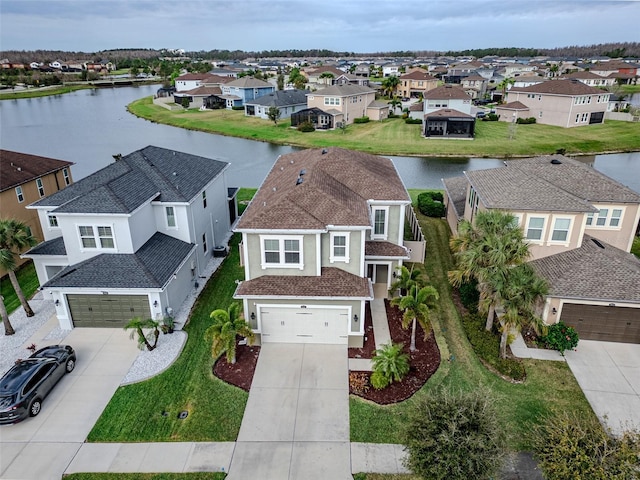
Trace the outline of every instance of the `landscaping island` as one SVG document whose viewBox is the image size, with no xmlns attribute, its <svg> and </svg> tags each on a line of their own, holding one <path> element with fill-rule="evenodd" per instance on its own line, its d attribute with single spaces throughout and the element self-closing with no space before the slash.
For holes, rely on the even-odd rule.
<svg viewBox="0 0 640 480">
<path fill-rule="evenodd" d="M 588 155 L 640 151 L 640 123 L 616 121 L 607 121 L 603 124 L 572 128 L 563 128 L 539 124 L 517 125 L 514 133 L 507 122 L 476 121 L 475 140 L 427 139 L 421 136 L 420 125 L 406 124 L 402 118 L 387 119 L 383 121 L 349 125 L 345 130 L 341 129 L 303 133 L 291 128 L 289 119 L 280 121 L 275 126 L 273 122 L 258 118 L 245 116 L 243 111 L 225 110 L 201 110 L 195 109 L 171 111 L 153 104 L 151 96 L 131 102 L 127 107 L 130 113 L 150 121 L 187 129 L 272 143 L 310 148 L 324 147 L 328 145 L 382 155 L 421 156 L 484 157 L 507 158 L 556 153 L 560 149 L 571 155 Z"/>
</svg>

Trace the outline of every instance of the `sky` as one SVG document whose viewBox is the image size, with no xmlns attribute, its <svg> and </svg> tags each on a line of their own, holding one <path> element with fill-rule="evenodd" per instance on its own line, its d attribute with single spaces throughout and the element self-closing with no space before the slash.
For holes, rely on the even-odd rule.
<svg viewBox="0 0 640 480">
<path fill-rule="evenodd" d="M 219 49 L 253 51 L 296 49 L 317 49 L 361 53 L 400 51 L 442 51 L 492 47 L 520 47 L 547 48 L 615 42 L 640 41 L 640 0 L 447 0 L 170 0 L 0 0 L 0 50 L 55 50 L 93 52 L 119 48 L 172 48 L 194 51 Z"/>
</svg>

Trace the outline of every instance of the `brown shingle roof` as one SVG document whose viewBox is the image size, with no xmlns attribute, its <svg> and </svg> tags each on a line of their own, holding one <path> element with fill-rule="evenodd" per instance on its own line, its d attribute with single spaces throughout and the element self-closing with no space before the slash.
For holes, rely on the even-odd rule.
<svg viewBox="0 0 640 480">
<path fill-rule="evenodd" d="M 47 174 L 60 170 L 73 164 L 72 162 L 5 150 L 0 150 L 0 192 L 28 182 Z"/>
<path fill-rule="evenodd" d="M 308 94 L 314 96 L 347 96 L 356 95 L 375 92 L 375 89 L 369 86 L 353 85 L 333 85 L 327 87 Z"/>
<path fill-rule="evenodd" d="M 425 115 L 425 118 L 449 118 L 454 117 L 471 118 L 475 118 L 472 116 L 454 109 L 450 109 L 446 108 L 447 109 L 440 109 Z"/>
<path fill-rule="evenodd" d="M 510 102 L 506 104 L 496 106 L 496 110 L 500 109 L 509 110 L 529 110 L 529 107 L 518 101 L 513 101 L 515 102 Z"/>
<path fill-rule="evenodd" d="M 461 87 L 453 85 L 443 85 L 425 93 L 423 99 L 461 99 L 468 100 L 471 98 Z"/>
<path fill-rule="evenodd" d="M 372 257 L 393 257 L 410 258 L 405 247 L 385 241 L 365 241 L 365 256 Z"/>
<path fill-rule="evenodd" d="M 187 73 L 176 78 L 176 80 L 184 81 L 195 80 L 202 80 L 210 76 L 210 74 L 206 73 Z"/>
<path fill-rule="evenodd" d="M 581 95 L 602 94 L 603 91 L 585 84 L 575 79 L 571 79 L 567 80 L 553 80 L 544 82 L 526 87 L 513 87 L 508 91 L 512 92 L 541 93 L 555 95 L 571 95 L 569 96 Z"/>
<path fill-rule="evenodd" d="M 272 87 L 272 85 L 265 81 L 248 76 L 246 76 L 241 78 L 235 79 L 230 82 L 226 83 L 226 86 L 229 86 L 243 88 L 268 87 Z"/>
<path fill-rule="evenodd" d="M 367 226 L 371 224 L 367 199 L 410 202 L 409 197 L 391 159 L 334 147 L 325 149 L 311 149 L 280 156 L 238 223 L 238 230 L 249 229 L 324 229 L 329 225 Z M 302 183 L 297 183 L 303 169 Z"/>
<path fill-rule="evenodd" d="M 200 86 L 185 92 L 179 92 L 182 94 L 186 94 L 195 96 L 199 96 L 220 95 L 222 92 L 219 87 L 210 87 Z"/>
<path fill-rule="evenodd" d="M 320 276 L 287 276 L 267 275 L 241 282 L 234 294 L 234 298 L 251 297 L 268 297 L 272 296 L 285 297 L 339 297 L 369 299 L 373 298 L 368 279 L 350 273 L 338 268 L 330 267 L 322 267 Z"/>
<path fill-rule="evenodd" d="M 619 301 L 640 303 L 640 260 L 631 254 L 599 241 L 604 248 L 600 248 L 589 235 L 584 234 L 582 247 L 529 262 L 537 273 L 546 279 L 549 284 L 549 295 L 556 297 L 608 301 Z"/>
<path fill-rule="evenodd" d="M 436 78 L 428 74 L 428 73 L 416 70 L 409 73 L 399 76 L 400 80 L 422 80 L 424 81 L 437 80 Z"/>
</svg>

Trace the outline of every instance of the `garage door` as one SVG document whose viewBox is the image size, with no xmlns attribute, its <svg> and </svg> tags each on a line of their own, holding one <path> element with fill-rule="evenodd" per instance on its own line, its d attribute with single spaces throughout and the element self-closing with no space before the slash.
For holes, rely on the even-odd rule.
<svg viewBox="0 0 640 480">
<path fill-rule="evenodd" d="M 629 343 L 640 343 L 640 309 L 617 307 L 569 304 L 564 304 L 562 308 L 561 319 L 564 323 L 575 328 L 581 339 Z"/>
<path fill-rule="evenodd" d="M 297 343 L 348 344 L 348 325 L 349 315 L 347 309 L 330 309 L 271 307 L 261 307 L 261 322 L 262 342 Z"/>
<path fill-rule="evenodd" d="M 72 320 L 75 327 L 117 327 L 122 328 L 128 321 L 134 317 L 151 318 L 148 296 L 118 295 L 67 295 L 67 301 L 70 308 Z"/>
</svg>

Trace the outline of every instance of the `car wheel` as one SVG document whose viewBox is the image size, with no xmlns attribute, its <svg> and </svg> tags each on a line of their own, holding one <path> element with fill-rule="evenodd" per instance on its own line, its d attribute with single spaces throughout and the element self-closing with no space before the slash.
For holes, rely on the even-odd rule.
<svg viewBox="0 0 640 480">
<path fill-rule="evenodd" d="M 41 400 L 37 398 L 36 397 L 31 403 L 29 407 L 29 416 L 33 417 L 37 416 L 40 412 L 41 408 Z"/>
<path fill-rule="evenodd" d="M 73 358 L 69 358 L 66 363 L 66 373 L 70 373 L 74 370 L 75 366 L 75 359 Z"/>
</svg>

